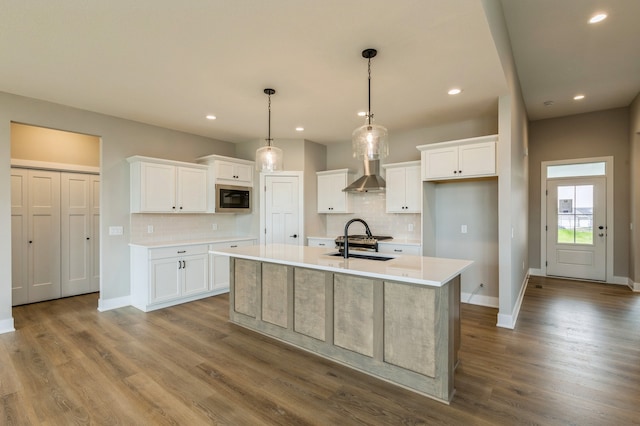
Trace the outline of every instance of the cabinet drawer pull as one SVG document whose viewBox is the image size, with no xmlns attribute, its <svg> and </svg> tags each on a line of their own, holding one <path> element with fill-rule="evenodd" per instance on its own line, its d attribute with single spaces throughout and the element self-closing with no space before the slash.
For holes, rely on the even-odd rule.
<svg viewBox="0 0 640 426">
<path fill-rule="evenodd" d="M 186 250 L 180 250 L 182 251 L 177 251 L 178 254 L 186 253 Z"/>
<path fill-rule="evenodd" d="M 325 246 L 327 244 L 323 243 L 320 243 L 317 245 L 321 246 Z"/>
<path fill-rule="evenodd" d="M 230 248 L 236 248 L 239 246 L 237 245 L 231 245 Z"/>
<path fill-rule="evenodd" d="M 394 249 L 394 252 L 403 252 L 403 250 L 401 249 Z"/>
</svg>

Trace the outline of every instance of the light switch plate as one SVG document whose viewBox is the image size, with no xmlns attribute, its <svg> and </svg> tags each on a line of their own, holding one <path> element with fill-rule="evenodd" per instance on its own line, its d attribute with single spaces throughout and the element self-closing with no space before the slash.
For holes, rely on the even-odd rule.
<svg viewBox="0 0 640 426">
<path fill-rule="evenodd" d="M 109 234 L 110 236 L 114 236 L 123 235 L 123 227 L 121 226 L 110 226 L 109 229 Z"/>
<path fill-rule="evenodd" d="M 466 234 L 467 232 L 467 225 L 461 225 L 461 233 Z"/>
</svg>

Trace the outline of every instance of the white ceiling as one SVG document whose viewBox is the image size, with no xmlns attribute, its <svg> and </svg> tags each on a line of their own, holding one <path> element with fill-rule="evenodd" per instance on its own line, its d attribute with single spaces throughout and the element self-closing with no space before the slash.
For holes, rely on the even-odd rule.
<svg viewBox="0 0 640 426">
<path fill-rule="evenodd" d="M 360 51 L 370 47 L 378 49 L 378 56 L 372 60 L 372 109 L 378 122 L 388 127 L 391 137 L 398 131 L 497 114 L 497 97 L 506 93 L 506 85 L 480 0 L 193 0 L 185 3 L 172 0 L 111 0 L 107 2 L 80 0 L 0 0 L 0 91 L 17 94 L 237 143 L 267 137 L 267 98 L 262 89 L 272 86 L 277 92 L 272 98 L 272 138 L 303 138 L 322 143 L 350 141 L 351 132 L 364 121 L 355 114 L 367 108 L 367 63 Z M 628 105 L 640 89 L 639 29 L 630 22 L 640 14 L 640 0 L 503 0 L 517 65 L 530 118 L 537 119 Z M 584 23 L 597 7 L 610 11 L 610 18 L 595 28 Z M 568 100 L 579 90 L 588 97 L 580 104 Z M 463 94 L 453 97 L 445 93 L 454 86 L 463 87 Z M 542 108 L 544 100 L 555 100 L 553 107 Z M 205 120 L 206 113 L 218 116 L 216 121 Z M 295 132 L 295 126 L 304 126 L 305 132 Z"/>
</svg>

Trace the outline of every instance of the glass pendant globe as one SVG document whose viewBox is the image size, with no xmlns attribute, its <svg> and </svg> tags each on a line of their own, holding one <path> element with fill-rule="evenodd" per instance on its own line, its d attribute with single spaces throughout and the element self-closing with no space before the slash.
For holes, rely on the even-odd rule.
<svg viewBox="0 0 640 426">
<path fill-rule="evenodd" d="M 352 142 L 353 156 L 360 159 L 377 160 L 385 158 L 388 154 L 389 150 L 388 143 L 388 134 L 387 129 L 383 126 L 371 123 L 366 123 L 352 132 Z"/>
<path fill-rule="evenodd" d="M 283 150 L 274 146 L 264 146 L 256 150 L 256 160 L 255 162 L 257 171 L 262 172 L 271 172 L 283 170 Z"/>
</svg>

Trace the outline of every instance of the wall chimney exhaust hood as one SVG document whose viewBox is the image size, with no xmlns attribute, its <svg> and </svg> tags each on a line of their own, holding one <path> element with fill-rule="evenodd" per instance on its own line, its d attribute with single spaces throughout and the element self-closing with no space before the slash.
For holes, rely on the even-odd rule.
<svg viewBox="0 0 640 426">
<path fill-rule="evenodd" d="M 384 192 L 386 187 L 386 182 L 379 173 L 380 165 L 380 160 L 374 160 L 364 159 L 364 175 L 342 190 L 345 192 Z"/>
</svg>

